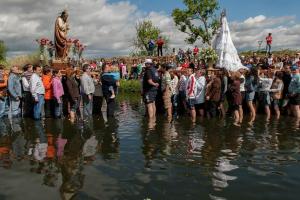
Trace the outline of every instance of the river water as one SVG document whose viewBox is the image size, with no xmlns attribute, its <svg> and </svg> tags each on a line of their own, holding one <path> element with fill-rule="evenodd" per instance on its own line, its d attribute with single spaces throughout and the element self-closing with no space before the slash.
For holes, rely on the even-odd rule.
<svg viewBox="0 0 300 200">
<path fill-rule="evenodd" d="M 158 117 L 156 125 L 149 124 L 144 117 L 144 109 L 140 99 L 127 96 L 120 98 L 115 119 L 106 123 L 101 116 L 96 116 L 91 120 L 81 123 L 73 124 L 67 120 L 55 120 L 49 119 L 42 122 L 36 122 L 29 120 L 0 121 L 0 199 L 72 199 L 114 199 L 135 199 L 139 200 L 148 199 L 156 200 L 165 199 L 186 199 L 239 200 L 243 199 L 260 200 L 266 200 L 299 199 L 300 171 L 299 159 L 300 143 L 300 136 L 299 123 L 292 118 L 284 117 L 280 120 L 265 121 L 263 116 L 259 116 L 255 123 L 251 126 L 246 123 L 240 128 L 232 126 L 232 119 L 228 118 L 224 120 L 216 119 L 199 121 L 194 126 L 187 117 L 182 117 L 171 124 L 167 122 L 163 116 Z"/>
</svg>

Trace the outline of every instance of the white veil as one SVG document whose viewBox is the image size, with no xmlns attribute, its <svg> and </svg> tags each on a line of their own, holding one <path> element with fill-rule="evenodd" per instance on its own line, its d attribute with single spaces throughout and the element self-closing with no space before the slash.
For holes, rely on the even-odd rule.
<svg viewBox="0 0 300 200">
<path fill-rule="evenodd" d="M 247 67 L 243 66 L 240 59 L 236 49 L 231 38 L 230 32 L 228 24 L 226 17 L 225 12 L 222 13 L 221 22 L 221 26 L 213 41 L 212 47 L 216 52 L 218 56 L 218 60 L 216 66 L 220 68 L 224 68 L 230 71 L 236 71 L 242 68 L 246 68 Z"/>
</svg>

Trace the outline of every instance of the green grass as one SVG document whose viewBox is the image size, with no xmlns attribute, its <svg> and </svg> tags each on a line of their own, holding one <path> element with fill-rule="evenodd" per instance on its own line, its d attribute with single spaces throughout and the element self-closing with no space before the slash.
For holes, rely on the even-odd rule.
<svg viewBox="0 0 300 200">
<path fill-rule="evenodd" d="M 120 80 L 120 89 L 119 87 L 120 92 L 124 92 L 129 93 L 127 92 L 136 93 L 140 93 L 141 91 L 141 84 L 139 80 L 122 80 L 124 79 Z"/>
<path fill-rule="evenodd" d="M 10 66 L 14 66 L 15 65 L 21 67 L 22 67 L 26 64 L 38 65 L 40 62 L 39 60 L 40 56 L 38 52 L 36 52 L 31 54 L 25 55 L 23 55 L 11 58 L 12 59 L 8 59 L 8 63 Z"/>
<path fill-rule="evenodd" d="M 276 50 L 271 52 L 273 55 L 278 56 L 282 56 L 286 55 L 286 54 L 290 56 L 294 56 L 298 51 L 299 53 L 299 50 L 287 49 L 284 49 L 280 50 Z M 266 55 L 266 51 L 265 50 L 261 50 L 261 51 L 247 51 L 241 52 L 238 54 L 245 56 L 252 56 L 253 54 L 253 52 L 257 53 L 257 56 L 264 57 Z"/>
<path fill-rule="evenodd" d="M 5 65 L 3 66 L 8 67 L 8 65 L 9 65 L 7 61 L 4 60 L 0 60 L 0 65 Z"/>
</svg>

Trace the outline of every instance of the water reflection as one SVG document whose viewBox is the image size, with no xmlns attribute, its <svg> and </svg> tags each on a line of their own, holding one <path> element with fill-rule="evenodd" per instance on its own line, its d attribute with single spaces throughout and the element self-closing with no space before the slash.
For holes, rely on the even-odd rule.
<svg viewBox="0 0 300 200">
<path fill-rule="evenodd" d="M 245 195 L 249 195 L 255 199 L 261 198 L 252 194 L 259 188 L 264 191 L 264 199 L 270 199 L 276 188 L 282 191 L 276 193 L 279 200 L 283 198 L 281 192 L 292 192 L 296 195 L 300 179 L 298 162 L 300 149 L 299 122 L 291 118 L 266 122 L 258 120 L 251 125 L 245 124 L 240 128 L 232 127 L 231 119 L 219 120 L 208 120 L 204 119 L 193 124 L 185 117 L 170 123 L 163 116 L 159 116 L 154 124 L 143 118 L 144 112 L 142 105 L 138 102 L 125 101 L 120 104 L 115 120 L 108 120 L 98 116 L 91 120 L 73 123 L 67 120 L 48 120 L 39 122 L 19 119 L 0 121 L 0 198 L 4 196 L 21 197 L 23 193 L 12 189 L 17 181 L 31 177 L 35 178 L 28 183 L 38 190 L 45 191 L 45 195 L 56 193 L 63 199 L 188 199 L 240 199 Z M 31 189 L 27 193 L 35 191 Z M 283 186 L 288 185 L 288 189 Z"/>
</svg>

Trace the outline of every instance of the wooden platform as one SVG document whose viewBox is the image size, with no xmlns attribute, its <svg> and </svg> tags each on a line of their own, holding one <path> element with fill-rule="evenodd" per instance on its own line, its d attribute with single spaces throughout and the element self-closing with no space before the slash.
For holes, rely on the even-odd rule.
<svg viewBox="0 0 300 200">
<path fill-rule="evenodd" d="M 56 70 L 65 70 L 69 68 L 71 68 L 71 66 L 69 62 L 68 61 L 54 60 L 51 62 L 51 67 Z"/>
</svg>

